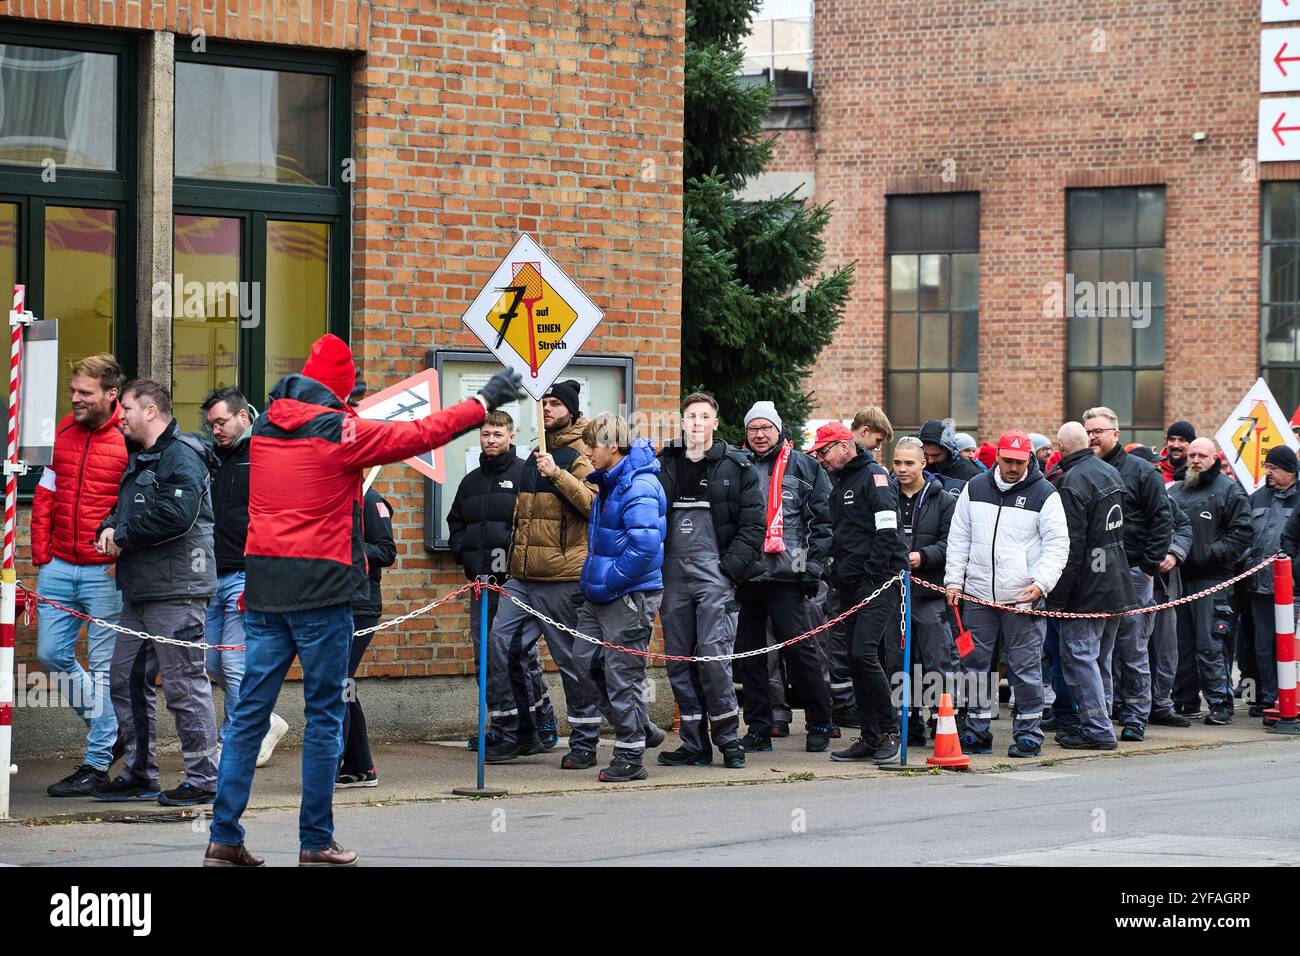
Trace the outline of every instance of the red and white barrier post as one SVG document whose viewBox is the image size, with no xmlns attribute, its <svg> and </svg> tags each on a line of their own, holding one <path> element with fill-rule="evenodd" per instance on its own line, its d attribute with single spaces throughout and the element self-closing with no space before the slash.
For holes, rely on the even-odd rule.
<svg viewBox="0 0 1300 956">
<path fill-rule="evenodd" d="M 1278 695 L 1277 706 L 1278 718 L 1276 723 L 1267 730 L 1269 734 L 1300 735 L 1300 722 L 1297 718 L 1297 679 L 1295 625 L 1295 613 L 1293 603 L 1293 574 L 1291 557 L 1281 556 L 1275 560 L 1273 567 L 1274 578 L 1275 632 Z"/>
<path fill-rule="evenodd" d="M 35 318 L 25 308 L 25 285 L 15 285 L 9 319 L 11 338 L 8 451 L 4 467 L 6 489 L 3 564 L 0 568 L 0 819 L 9 819 L 10 777 L 17 769 L 11 764 L 12 746 L 12 718 L 14 703 L 14 639 L 16 612 L 16 577 L 15 562 L 17 483 L 19 475 L 25 471 L 18 458 L 20 397 L 20 375 L 22 356 L 23 330 Z"/>
</svg>

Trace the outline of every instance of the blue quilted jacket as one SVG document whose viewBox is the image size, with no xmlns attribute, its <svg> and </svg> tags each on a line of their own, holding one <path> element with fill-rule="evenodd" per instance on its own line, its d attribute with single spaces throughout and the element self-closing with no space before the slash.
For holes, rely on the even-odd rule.
<svg viewBox="0 0 1300 956">
<path fill-rule="evenodd" d="M 663 589 L 662 570 L 667 529 L 665 495 L 657 476 L 660 469 L 653 445 L 644 439 L 638 439 L 625 457 L 609 472 L 595 471 L 586 479 L 598 487 L 599 495 L 593 504 L 588 527 L 588 553 L 582 569 L 580 584 L 582 594 L 593 603 L 605 604 L 633 591 Z"/>
</svg>

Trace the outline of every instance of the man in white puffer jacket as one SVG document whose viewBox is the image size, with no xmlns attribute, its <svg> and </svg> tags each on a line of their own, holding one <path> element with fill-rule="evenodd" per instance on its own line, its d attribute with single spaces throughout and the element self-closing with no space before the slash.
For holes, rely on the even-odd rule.
<svg viewBox="0 0 1300 956">
<path fill-rule="evenodd" d="M 961 492 L 951 521 L 944 579 L 950 604 L 956 605 L 961 593 L 1000 604 L 1034 607 L 1056 585 L 1069 557 L 1069 534 L 1061 499 L 1035 462 L 1027 433 L 1011 429 L 999 439 L 996 467 L 972 479 Z M 1045 618 L 995 609 L 968 602 L 964 606 L 963 623 L 971 633 L 975 647 L 959 661 L 966 702 L 966 723 L 960 741 L 964 753 L 991 754 L 992 739 L 989 727 L 994 688 L 976 688 L 987 675 L 1000 637 L 1007 656 L 1007 673 L 1015 698 L 1010 757 L 1035 756 L 1043 737 L 1040 725 L 1043 703 L 1041 663 L 1045 633 Z"/>
</svg>

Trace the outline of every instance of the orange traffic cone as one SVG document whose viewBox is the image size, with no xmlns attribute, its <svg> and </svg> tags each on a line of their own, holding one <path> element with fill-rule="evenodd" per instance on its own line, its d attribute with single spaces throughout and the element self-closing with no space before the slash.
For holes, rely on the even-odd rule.
<svg viewBox="0 0 1300 956">
<path fill-rule="evenodd" d="M 933 767 L 945 767 L 953 769 L 968 769 L 970 765 L 970 757 L 962 753 L 956 725 L 951 694 L 945 693 L 941 695 L 936 726 L 933 755 L 927 759 L 927 765 Z"/>
</svg>

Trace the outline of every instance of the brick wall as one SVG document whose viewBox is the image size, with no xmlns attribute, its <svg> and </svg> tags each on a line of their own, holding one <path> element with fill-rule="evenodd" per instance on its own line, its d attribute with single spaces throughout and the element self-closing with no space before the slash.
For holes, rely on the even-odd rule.
<svg viewBox="0 0 1300 956">
<path fill-rule="evenodd" d="M 892 192 L 975 190 L 981 193 L 980 434 L 988 437 L 1013 424 L 1044 432 L 1064 420 L 1065 319 L 1043 319 L 1044 285 L 1064 279 L 1065 188 L 1086 185 L 1164 184 L 1167 188 L 1166 413 L 1212 431 L 1258 374 L 1258 291 L 1259 185 L 1252 176 L 1257 117 L 1259 4 L 1253 0 L 979 0 L 918 5 L 905 0 L 847 0 L 816 6 L 815 39 L 816 130 L 781 132 L 776 169 L 815 169 L 818 201 L 833 201 L 836 212 L 828 229 L 828 266 L 858 260 L 857 286 L 835 346 L 825 352 L 811 381 L 824 415 L 838 418 L 869 402 L 882 402 L 885 350 L 885 196 Z M 1264 177 L 1297 173 L 1264 167 Z M 1198 129 L 1209 133 L 1203 145 L 1191 141 Z"/>
<path fill-rule="evenodd" d="M 679 393 L 682 120 L 684 72 L 684 5 L 673 0 L 614 6 L 592 3 L 303 3 L 300 18 L 283 22 L 284 3 L 225 0 L 220 17 L 211 4 L 23 2 L 19 14 L 70 22 L 189 31 L 200 24 L 211 37 L 357 49 L 353 87 L 355 160 L 352 343 L 369 383 L 394 382 L 421 369 L 428 347 L 480 347 L 459 318 L 521 231 L 532 233 L 607 315 L 582 352 L 635 356 L 635 406 L 644 412 L 673 410 Z M 386 617 L 425 603 L 465 581 L 446 555 L 429 555 L 422 546 L 423 492 L 413 473 L 388 468 L 376 486 L 395 505 L 399 561 L 385 576 Z M 463 605 L 377 635 L 360 676 L 418 676 L 468 673 L 473 663 Z M 24 633 L 18 656 L 31 656 L 31 637 Z"/>
</svg>

